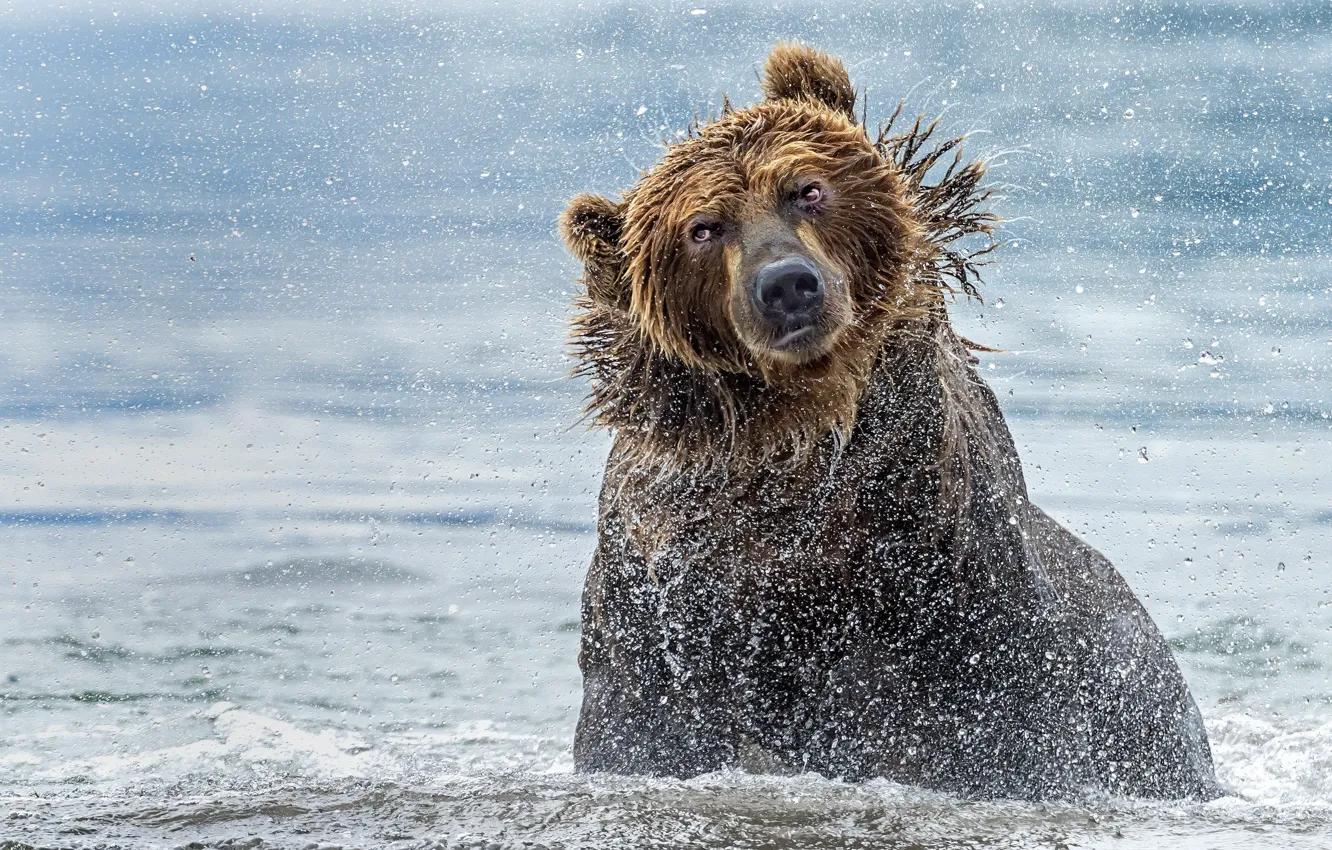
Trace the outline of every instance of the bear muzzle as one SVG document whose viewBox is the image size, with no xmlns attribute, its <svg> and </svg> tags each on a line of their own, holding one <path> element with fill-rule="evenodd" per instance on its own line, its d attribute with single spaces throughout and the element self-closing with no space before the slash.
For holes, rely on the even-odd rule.
<svg viewBox="0 0 1332 850">
<path fill-rule="evenodd" d="M 756 273 L 751 291 L 752 302 L 756 313 L 772 335 L 771 348 L 777 351 L 794 351 L 816 341 L 822 334 L 819 326 L 824 308 L 826 291 L 823 275 L 813 263 L 801 256 L 787 256 L 764 265 Z"/>
</svg>

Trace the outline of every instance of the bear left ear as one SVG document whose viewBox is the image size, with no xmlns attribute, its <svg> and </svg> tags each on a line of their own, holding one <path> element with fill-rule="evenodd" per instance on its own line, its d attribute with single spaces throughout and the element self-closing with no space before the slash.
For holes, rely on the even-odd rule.
<svg viewBox="0 0 1332 850">
<path fill-rule="evenodd" d="M 770 100 L 801 100 L 819 103 L 845 115 L 854 121 L 856 96 L 846 69 L 841 61 L 820 50 L 799 43 L 787 42 L 773 46 L 766 61 L 761 84 L 765 97 Z"/>
<path fill-rule="evenodd" d="M 571 252 L 584 263 L 584 280 L 591 298 L 602 305 L 619 308 L 627 307 L 627 289 L 622 276 L 623 257 L 620 250 L 620 237 L 623 224 L 622 205 L 604 197 L 590 194 L 580 194 L 572 200 L 559 218 L 559 232 Z"/>
<path fill-rule="evenodd" d="M 618 254 L 622 217 L 620 207 L 608 198 L 585 193 L 575 196 L 560 216 L 559 225 L 560 234 L 572 253 L 585 263 L 611 260 Z"/>
</svg>

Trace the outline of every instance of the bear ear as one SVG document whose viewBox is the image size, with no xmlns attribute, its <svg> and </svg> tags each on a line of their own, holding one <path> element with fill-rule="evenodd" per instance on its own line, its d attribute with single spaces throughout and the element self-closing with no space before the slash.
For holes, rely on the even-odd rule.
<svg viewBox="0 0 1332 850">
<path fill-rule="evenodd" d="M 820 50 L 794 42 L 784 42 L 773 47 L 765 63 L 761 85 L 765 97 L 770 100 L 800 100 L 817 102 L 845 115 L 854 121 L 856 96 L 846 69 L 841 61 Z"/>
<path fill-rule="evenodd" d="M 605 197 L 589 194 L 579 194 L 571 200 L 568 206 L 560 216 L 559 227 L 560 234 L 572 253 L 585 263 L 613 261 L 618 256 L 620 235 L 623 218 L 619 205 Z"/>
<path fill-rule="evenodd" d="M 623 225 L 622 205 L 601 196 L 581 193 L 574 198 L 560 216 L 559 232 L 571 252 L 584 263 L 583 281 L 592 300 L 601 305 L 618 309 L 627 309 L 629 290 L 622 273 L 624 264 L 620 246 L 620 238 Z"/>
</svg>

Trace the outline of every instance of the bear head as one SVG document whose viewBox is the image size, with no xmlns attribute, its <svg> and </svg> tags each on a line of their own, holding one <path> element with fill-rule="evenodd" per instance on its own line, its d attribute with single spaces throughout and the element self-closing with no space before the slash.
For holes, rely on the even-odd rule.
<svg viewBox="0 0 1332 850">
<path fill-rule="evenodd" d="M 695 125 L 618 201 L 587 194 L 574 198 L 560 219 L 561 235 L 584 266 L 585 295 L 574 335 L 585 370 L 593 375 L 592 413 L 640 444 L 638 454 L 711 464 L 803 457 L 829 433 L 847 434 L 879 353 L 893 331 L 942 313 L 943 275 L 952 273 L 969 292 L 968 256 L 948 251 L 942 222 L 957 224 L 983 194 L 975 189 L 984 166 L 956 161 L 947 178 L 970 174 L 970 207 L 958 208 L 958 191 L 941 193 L 923 183 L 924 174 L 958 139 L 921 154 L 932 127 L 872 139 L 855 115 L 856 95 L 842 62 L 808 46 L 780 43 L 767 58 L 762 80 L 763 101 Z M 988 231 L 988 214 L 975 214 L 973 229 Z"/>
</svg>

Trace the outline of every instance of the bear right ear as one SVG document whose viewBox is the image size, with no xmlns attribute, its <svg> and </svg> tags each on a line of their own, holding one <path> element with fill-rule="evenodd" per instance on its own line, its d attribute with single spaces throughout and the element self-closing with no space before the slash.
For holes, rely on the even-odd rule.
<svg viewBox="0 0 1332 850">
<path fill-rule="evenodd" d="M 571 252 L 584 263 L 584 282 L 592 299 L 602 305 L 624 309 L 628 302 L 628 288 L 622 277 L 623 256 L 620 250 L 620 239 L 623 222 L 622 205 L 604 197 L 590 194 L 580 194 L 573 198 L 559 218 L 559 232 Z"/>
<path fill-rule="evenodd" d="M 812 47 L 794 42 L 784 42 L 773 46 L 765 63 L 761 85 L 765 97 L 770 100 L 799 100 L 816 102 L 843 114 L 854 121 L 856 96 L 846 69 L 840 60 Z"/>
</svg>

